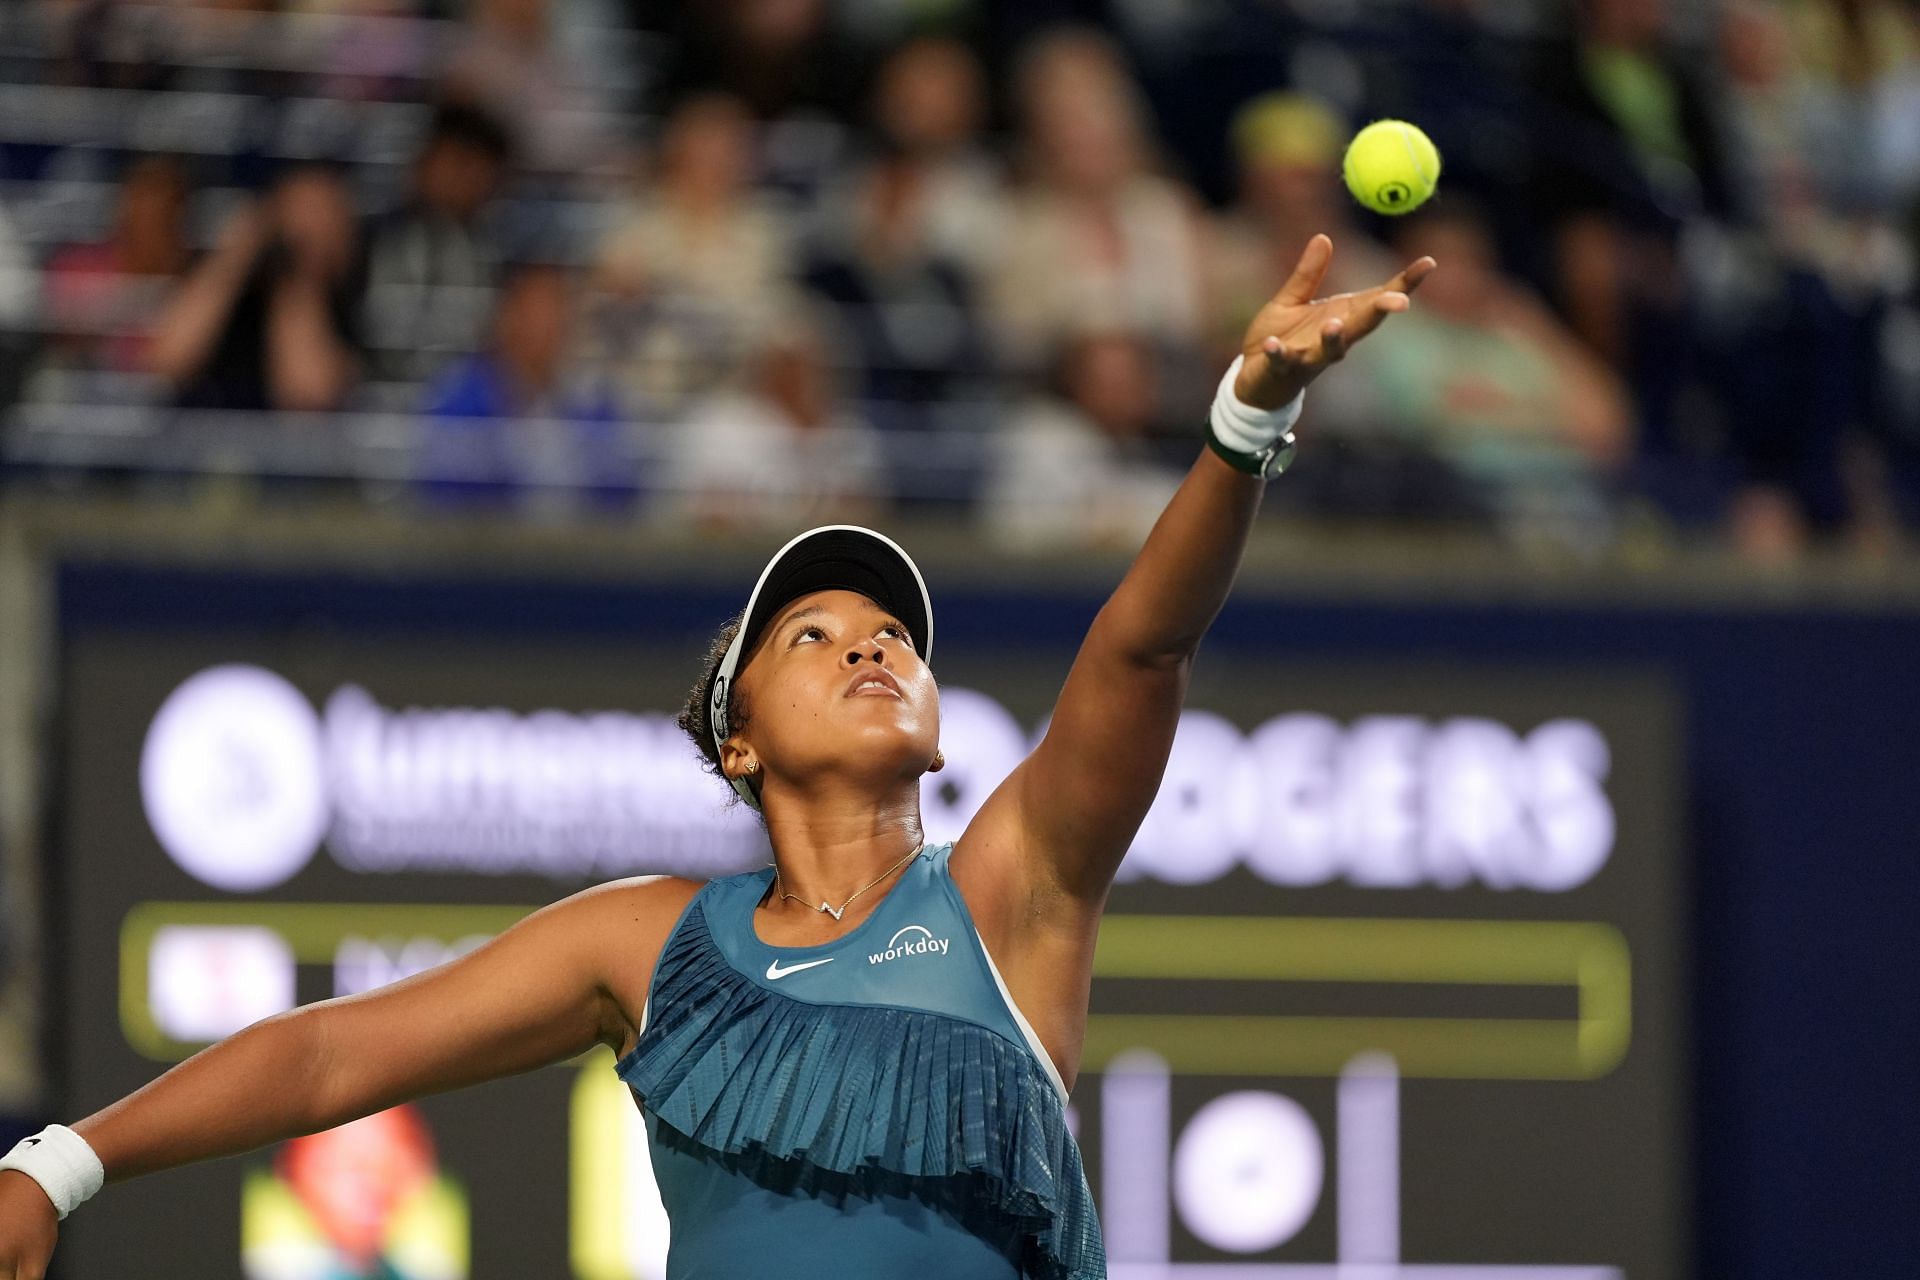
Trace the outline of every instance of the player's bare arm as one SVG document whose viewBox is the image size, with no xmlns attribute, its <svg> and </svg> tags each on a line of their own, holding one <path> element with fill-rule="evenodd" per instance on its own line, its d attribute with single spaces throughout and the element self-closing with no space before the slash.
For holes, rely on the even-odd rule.
<svg viewBox="0 0 1920 1280">
<path fill-rule="evenodd" d="M 601 1043 L 621 1051 L 633 1043 L 654 962 L 676 917 L 699 886 L 689 881 L 650 876 L 595 887 L 538 911 L 465 957 L 374 992 L 313 1004 L 267 1019 L 190 1058 L 141 1089 L 74 1125 L 114 1181 L 254 1148 L 328 1128 L 409 1100 L 564 1061 Z M 21 1172 L 0 1171 L 0 1280 L 31 1280 L 42 1273 L 55 1236 L 55 1208 L 37 1183 Z"/>
<path fill-rule="evenodd" d="M 1265 484 L 1205 449 L 1168 505 L 1124 578 L 1093 623 L 1071 669 L 1042 742 L 984 805 L 955 849 L 954 869 L 1011 989 L 1070 1080 L 1077 1065 L 1098 919 L 1115 872 L 1155 796 L 1169 756 L 1195 652 L 1231 588 Z M 1333 253 L 1331 240 L 1314 236 L 1288 281 L 1255 317 L 1246 335 L 1232 393 L 1246 409 L 1270 413 L 1292 403 L 1310 383 L 1392 315 L 1408 308 L 1412 294 L 1436 264 L 1423 257 L 1374 289 L 1315 300 Z"/>
</svg>

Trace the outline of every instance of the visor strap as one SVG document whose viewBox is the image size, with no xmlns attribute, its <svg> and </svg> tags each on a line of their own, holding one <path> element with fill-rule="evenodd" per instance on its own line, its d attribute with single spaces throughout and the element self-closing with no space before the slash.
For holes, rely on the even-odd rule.
<svg viewBox="0 0 1920 1280">
<path fill-rule="evenodd" d="M 743 616 L 741 625 L 716 671 L 708 703 L 709 727 L 717 763 L 722 759 L 723 744 L 730 735 L 730 701 L 741 656 L 747 619 Z M 736 794 L 751 807 L 759 809 L 759 799 L 746 779 L 726 776 L 722 765 L 723 775 Z"/>
</svg>

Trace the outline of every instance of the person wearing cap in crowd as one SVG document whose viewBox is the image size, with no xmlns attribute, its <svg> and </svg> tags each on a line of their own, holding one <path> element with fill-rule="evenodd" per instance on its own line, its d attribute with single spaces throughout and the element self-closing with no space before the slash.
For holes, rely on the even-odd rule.
<svg viewBox="0 0 1920 1280">
<path fill-rule="evenodd" d="M 1328 286 L 1334 290 L 1358 289 L 1392 271 L 1394 263 L 1381 244 L 1352 225 L 1352 204 L 1341 179 L 1342 155 L 1352 129 L 1331 106 L 1310 94 L 1276 90 L 1248 100 L 1234 115 L 1229 135 L 1238 183 L 1236 202 L 1224 213 L 1211 240 L 1206 272 L 1209 345 L 1235 350 L 1248 323 L 1268 299 L 1260 285 L 1288 269 L 1314 234 L 1325 232 L 1336 237 L 1342 250 L 1329 271 Z"/>
<path fill-rule="evenodd" d="M 1065 1110 L 1085 1032 L 1095 939 L 1108 887 L 1153 799 L 1171 747 L 1196 649 L 1229 591 L 1266 483 L 1289 464 L 1305 386 L 1396 311 L 1434 266 L 1424 257 L 1373 289 L 1316 300 L 1333 248 L 1316 236 L 1220 381 L 1201 453 L 1087 635 L 1039 745 L 984 802 L 957 841 L 929 843 L 918 813 L 921 777 L 943 767 L 931 597 L 913 560 L 889 537 L 855 526 L 827 526 L 794 537 L 768 562 L 740 614 L 720 629 L 680 721 L 708 763 L 764 820 L 774 859 L 765 869 L 705 883 L 653 876 L 602 885 L 549 906 L 448 965 L 371 993 L 309 1005 L 243 1030 L 71 1128 L 51 1126 L 0 1160 L 0 1276 L 41 1277 L 61 1219 L 102 1184 L 334 1126 L 404 1100 L 554 1063 L 605 1043 L 644 1117 L 671 1232 L 669 1278 L 778 1276 L 798 1280 L 914 1274 L 973 1280 L 1095 1280 L 1108 1274 L 1097 1221 Z"/>
</svg>

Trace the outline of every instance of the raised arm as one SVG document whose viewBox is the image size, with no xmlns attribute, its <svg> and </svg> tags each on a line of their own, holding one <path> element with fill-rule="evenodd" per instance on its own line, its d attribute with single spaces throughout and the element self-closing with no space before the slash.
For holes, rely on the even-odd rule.
<svg viewBox="0 0 1920 1280">
<path fill-rule="evenodd" d="M 168 299 L 154 323 L 146 357 L 150 372 L 179 387 L 191 382 L 208 360 L 227 326 L 235 304 L 271 240 L 271 225 L 265 208 L 251 204 L 235 212 L 226 223 L 213 250 L 200 260 Z"/>
<path fill-rule="evenodd" d="M 74 1125 L 114 1181 L 253 1148 L 334 1126 L 408 1100 L 561 1061 L 600 1043 L 623 1049 L 633 1039 L 651 968 L 694 884 L 659 878 L 600 886 L 541 910 L 463 958 L 373 993 L 317 1003 L 265 1020 L 194 1056 L 137 1091 Z M 53 1208 L 38 1184 L 20 1172 L 0 1172 L 0 1280 L 31 1280 L 41 1274 L 53 1243 Z"/>
<path fill-rule="evenodd" d="M 1230 590 L 1265 484 L 1205 450 L 1150 533 L 1135 561 L 1088 631 L 1042 742 L 987 802 L 964 837 L 1001 876 L 1097 909 L 1155 795 L 1169 755 L 1195 651 Z M 1315 236 L 1286 284 L 1253 320 L 1245 339 L 1234 393 L 1245 406 L 1279 410 L 1391 314 L 1408 308 L 1410 295 L 1435 264 L 1425 257 L 1373 290 L 1314 300 L 1333 252 L 1328 237 Z"/>
</svg>

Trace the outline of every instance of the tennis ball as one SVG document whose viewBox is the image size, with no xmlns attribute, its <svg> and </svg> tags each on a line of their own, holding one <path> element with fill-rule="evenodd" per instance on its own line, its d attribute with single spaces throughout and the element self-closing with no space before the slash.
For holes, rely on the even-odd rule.
<svg viewBox="0 0 1920 1280">
<path fill-rule="evenodd" d="M 1380 120 L 1366 126 L 1350 142 L 1343 163 L 1343 177 L 1354 198 L 1367 208 L 1385 215 L 1403 215 L 1419 207 L 1434 193 L 1441 171 L 1441 158 L 1430 138 L 1416 126 L 1400 120 Z"/>
</svg>

